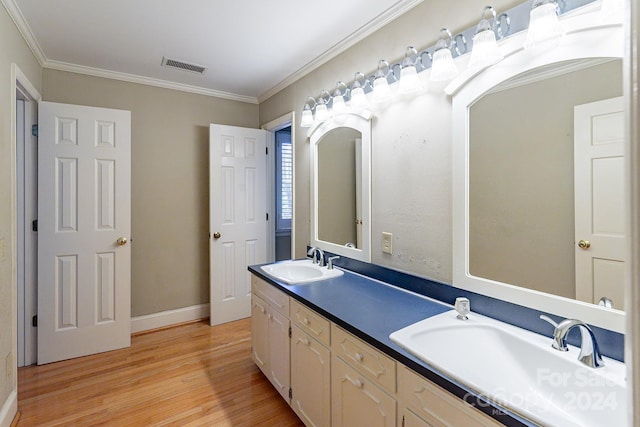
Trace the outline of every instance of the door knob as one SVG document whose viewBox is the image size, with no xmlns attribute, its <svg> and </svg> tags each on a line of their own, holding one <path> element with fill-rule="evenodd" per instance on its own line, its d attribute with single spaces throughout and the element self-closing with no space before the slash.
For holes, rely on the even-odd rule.
<svg viewBox="0 0 640 427">
<path fill-rule="evenodd" d="M 581 240 L 578 242 L 578 246 L 582 249 L 586 249 L 590 248 L 590 241 L 586 240 Z"/>
<path fill-rule="evenodd" d="M 119 246 L 123 246 L 127 244 L 128 240 L 126 237 L 120 237 L 117 239 L 117 243 Z"/>
<path fill-rule="evenodd" d="M 213 238 L 215 239 L 219 239 L 221 236 L 220 232 L 216 232 L 213 234 Z"/>
</svg>

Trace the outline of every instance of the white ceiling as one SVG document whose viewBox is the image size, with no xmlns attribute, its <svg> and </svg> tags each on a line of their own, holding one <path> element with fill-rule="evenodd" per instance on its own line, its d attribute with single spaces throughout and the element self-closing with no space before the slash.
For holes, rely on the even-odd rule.
<svg viewBox="0 0 640 427">
<path fill-rule="evenodd" d="M 45 67 L 100 75 L 253 102 L 263 99 L 326 61 L 423 0 L 272 0 L 75 0 L 54 1 L 32 0 L 2 0 L 41 63 Z M 162 56 L 208 67 L 204 75 L 161 67 Z"/>
</svg>

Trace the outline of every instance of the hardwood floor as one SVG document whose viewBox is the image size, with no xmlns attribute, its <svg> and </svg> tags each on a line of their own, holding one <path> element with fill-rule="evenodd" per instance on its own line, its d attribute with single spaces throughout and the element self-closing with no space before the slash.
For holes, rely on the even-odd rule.
<svg viewBox="0 0 640 427">
<path fill-rule="evenodd" d="M 20 368 L 18 374 L 18 408 L 20 415 L 17 426 L 234 426 L 304 426 L 250 359 L 250 320 L 246 319 L 213 328 L 203 321 L 133 337 L 131 348 L 46 365 Z"/>
</svg>

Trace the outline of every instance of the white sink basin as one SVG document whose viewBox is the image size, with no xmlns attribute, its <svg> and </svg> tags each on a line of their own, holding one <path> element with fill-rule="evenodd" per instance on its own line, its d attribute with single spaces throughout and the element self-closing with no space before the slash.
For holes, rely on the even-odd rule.
<svg viewBox="0 0 640 427">
<path fill-rule="evenodd" d="M 538 424 L 546 426 L 626 426 L 626 373 L 624 363 L 603 357 L 606 366 L 599 368 L 590 368 L 577 361 L 578 348 L 570 347 L 569 352 L 561 352 L 551 348 L 552 339 L 471 312 L 467 321 L 456 319 L 457 313 L 453 310 L 416 323 L 391 334 L 390 339 L 426 363 L 472 389 L 484 397 Z"/>
<path fill-rule="evenodd" d="M 281 262 L 263 266 L 260 268 L 268 274 L 279 280 L 289 284 L 299 284 L 312 282 L 337 277 L 343 275 L 343 271 L 336 268 L 330 269 L 312 263 L 311 259 L 306 259 L 302 260 L 298 260 Z"/>
</svg>

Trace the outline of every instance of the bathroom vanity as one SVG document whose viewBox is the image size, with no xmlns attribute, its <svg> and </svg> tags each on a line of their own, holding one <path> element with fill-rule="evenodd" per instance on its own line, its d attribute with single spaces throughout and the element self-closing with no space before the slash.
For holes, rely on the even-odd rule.
<svg viewBox="0 0 640 427">
<path fill-rule="evenodd" d="M 444 389 L 442 385 L 460 387 L 448 379 L 433 372 L 424 364 L 389 340 L 389 333 L 421 319 L 450 310 L 450 306 L 347 271 L 340 277 L 299 285 L 288 285 L 272 279 L 257 267 L 249 267 L 252 273 L 252 359 L 307 426 L 470 426 L 533 425 L 479 398 L 469 390 L 462 399 Z M 496 419 L 477 409 L 479 406 Z"/>
</svg>

